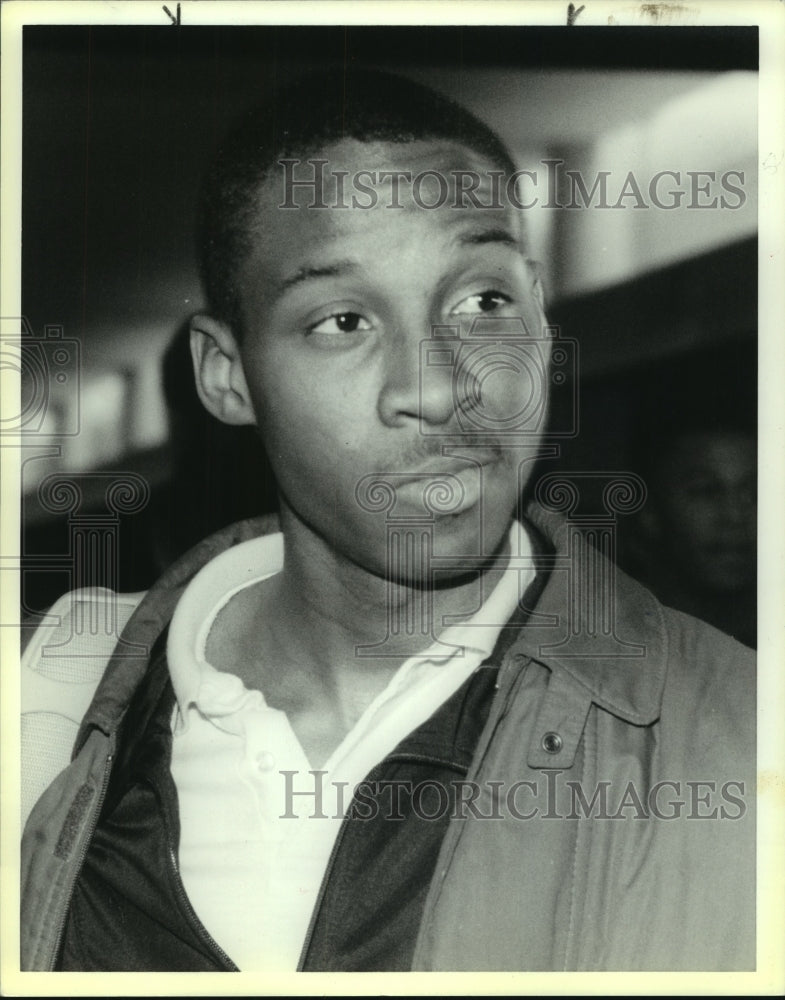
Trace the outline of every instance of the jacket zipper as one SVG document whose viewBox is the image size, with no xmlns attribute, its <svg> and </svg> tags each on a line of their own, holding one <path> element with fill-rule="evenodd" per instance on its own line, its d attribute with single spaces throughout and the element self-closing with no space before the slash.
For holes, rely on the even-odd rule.
<svg viewBox="0 0 785 1000">
<path fill-rule="evenodd" d="M 195 911 L 186 891 L 182 881 L 176 849 L 171 840 L 168 820 L 165 818 L 164 824 L 166 835 L 167 854 L 176 894 L 195 932 L 205 947 L 219 957 L 229 971 L 240 971 L 234 962 L 209 933 Z M 146 782 L 152 789 L 158 801 L 158 807 L 162 816 L 167 817 L 163 792 L 157 781 L 147 778 Z"/>
<path fill-rule="evenodd" d="M 94 834 L 109 782 L 111 767 L 114 757 L 114 737 L 110 736 L 110 749 L 105 759 L 102 781 L 97 799 L 93 807 L 86 834 L 82 839 L 77 860 L 72 869 L 60 914 L 51 952 L 48 964 L 48 971 L 55 971 L 55 967 L 61 946 L 74 888 L 88 851 Z"/>
<path fill-rule="evenodd" d="M 204 926 L 193 908 L 183 885 L 176 853 L 172 845 L 168 843 L 168 856 L 172 871 L 176 893 L 202 943 L 216 953 L 228 968 L 228 971 L 240 971 L 228 955 L 212 937 Z"/>
</svg>

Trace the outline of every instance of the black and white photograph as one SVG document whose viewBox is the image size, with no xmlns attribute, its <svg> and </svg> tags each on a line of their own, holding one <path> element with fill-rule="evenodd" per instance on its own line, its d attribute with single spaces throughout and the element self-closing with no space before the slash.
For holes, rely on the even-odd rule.
<svg viewBox="0 0 785 1000">
<path fill-rule="evenodd" d="M 3 4 L 2 601 L 3 992 L 12 995 L 196 993 L 540 993 L 555 972 L 561 993 L 596 992 L 582 973 L 629 973 L 624 992 L 778 993 L 783 985 L 783 627 L 782 436 L 785 9 L 782 4 L 350 3 L 11 3 Z M 362 979 L 299 976 L 303 973 L 375 973 Z"/>
</svg>

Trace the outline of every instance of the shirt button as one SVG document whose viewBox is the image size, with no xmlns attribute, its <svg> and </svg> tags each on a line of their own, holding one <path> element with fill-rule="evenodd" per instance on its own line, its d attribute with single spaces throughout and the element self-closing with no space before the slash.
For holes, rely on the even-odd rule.
<svg viewBox="0 0 785 1000">
<path fill-rule="evenodd" d="M 258 772 L 269 772 L 275 767 L 275 757 L 269 752 L 261 752 L 256 755 L 255 761 Z"/>
<path fill-rule="evenodd" d="M 552 754 L 556 754 L 560 752 L 563 746 L 563 739 L 557 732 L 548 732 L 543 736 L 541 745 L 545 751 Z"/>
</svg>

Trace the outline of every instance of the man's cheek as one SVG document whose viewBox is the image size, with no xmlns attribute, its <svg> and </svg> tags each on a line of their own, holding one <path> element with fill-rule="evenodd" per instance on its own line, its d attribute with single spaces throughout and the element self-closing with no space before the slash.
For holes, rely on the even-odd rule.
<svg viewBox="0 0 785 1000">
<path fill-rule="evenodd" d="M 489 397 L 497 414 L 497 426 L 503 440 L 508 437 L 517 443 L 525 444 L 527 436 L 541 432 L 545 420 L 546 400 L 545 386 L 535 372 L 530 371 L 531 361 L 521 365 L 519 370 L 504 373 L 503 380 L 495 393 Z"/>
</svg>

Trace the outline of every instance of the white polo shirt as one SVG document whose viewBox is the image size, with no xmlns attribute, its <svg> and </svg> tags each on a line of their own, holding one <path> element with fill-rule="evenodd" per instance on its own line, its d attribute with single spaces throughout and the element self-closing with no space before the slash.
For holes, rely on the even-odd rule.
<svg viewBox="0 0 785 1000">
<path fill-rule="evenodd" d="M 204 659 L 208 636 L 219 611 L 241 590 L 278 573 L 284 564 L 282 534 L 259 537 L 231 548 L 206 565 L 186 588 L 172 619 L 166 652 L 177 703 L 173 719 L 172 771 L 178 794 L 181 828 L 179 864 L 183 885 L 204 927 L 241 970 L 295 970 L 334 840 L 354 789 L 367 773 L 453 694 L 491 652 L 500 631 L 534 577 L 529 539 L 525 529 L 515 521 L 509 534 L 513 559 L 477 612 L 469 620 L 443 630 L 439 642 L 403 664 L 319 770 L 315 774 L 284 712 L 268 707 L 261 691 L 247 689 L 237 675 L 217 671 Z"/>
</svg>

